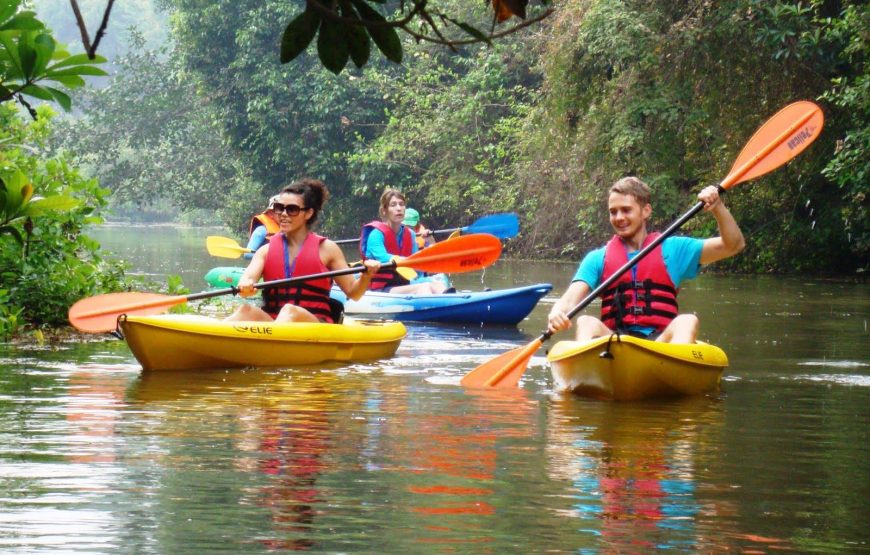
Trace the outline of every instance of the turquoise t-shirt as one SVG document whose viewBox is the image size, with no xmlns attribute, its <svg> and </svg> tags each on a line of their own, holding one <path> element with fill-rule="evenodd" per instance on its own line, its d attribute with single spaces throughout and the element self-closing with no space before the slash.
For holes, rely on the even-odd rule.
<svg viewBox="0 0 870 555">
<path fill-rule="evenodd" d="M 374 259 L 381 263 L 386 263 L 390 261 L 394 255 L 388 252 L 385 245 L 385 238 L 383 232 L 377 229 L 372 229 L 368 237 L 364 254 L 366 259 Z M 415 233 L 410 229 L 412 245 L 412 254 L 418 251 Z M 401 226 L 397 239 L 398 243 L 401 249 L 402 243 L 401 239 L 404 235 L 403 230 L 405 226 Z"/>
<path fill-rule="evenodd" d="M 675 286 L 679 288 L 684 281 L 695 278 L 700 267 L 700 261 L 704 240 L 688 237 L 671 236 L 665 239 L 661 244 L 662 254 L 668 274 Z M 583 281 L 593 290 L 602 282 L 606 246 L 590 251 L 582 260 L 571 282 Z M 652 332 L 654 328 L 633 325 L 630 329 L 648 334 Z M 639 251 L 628 253 L 629 260 L 633 258 Z M 630 270 L 636 278 L 636 265 Z"/>
</svg>

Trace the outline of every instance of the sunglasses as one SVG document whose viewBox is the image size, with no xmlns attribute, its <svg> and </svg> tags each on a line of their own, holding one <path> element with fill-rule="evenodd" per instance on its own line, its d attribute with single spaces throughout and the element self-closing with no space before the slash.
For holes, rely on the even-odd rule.
<svg viewBox="0 0 870 555">
<path fill-rule="evenodd" d="M 272 203 L 272 210 L 277 214 L 285 213 L 289 216 L 293 217 L 298 215 L 302 211 L 308 209 L 292 204 Z"/>
</svg>

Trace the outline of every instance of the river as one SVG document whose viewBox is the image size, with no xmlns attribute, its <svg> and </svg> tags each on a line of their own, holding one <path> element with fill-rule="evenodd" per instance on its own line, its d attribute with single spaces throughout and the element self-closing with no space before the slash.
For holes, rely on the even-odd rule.
<svg viewBox="0 0 870 555">
<path fill-rule="evenodd" d="M 681 307 L 700 315 L 703 338 L 722 347 L 730 358 L 719 394 L 692 398 L 620 403 L 589 400 L 554 392 L 543 349 L 533 358 L 519 390 L 482 393 L 463 390 L 457 381 L 475 366 L 535 338 L 544 329 L 546 313 L 576 265 L 502 260 L 484 272 L 453 277 L 461 290 L 549 282 L 556 287 L 519 327 L 490 329 L 408 324 L 408 335 L 392 359 L 360 364 L 297 368 L 144 373 L 122 340 L 78 341 L 46 347 L 0 345 L 0 553 L 118 553 L 163 554 L 311 552 L 632 553 L 666 550 L 685 553 L 870 552 L 870 426 L 870 286 L 843 281 L 787 277 L 702 275 L 681 291 Z M 235 263 L 207 256 L 204 236 L 216 230 L 123 226 L 97 230 L 104 248 L 130 261 L 134 271 L 165 284 L 165 275 L 178 274 L 193 293 L 206 288 L 201 276 L 211 267 Z"/>
</svg>

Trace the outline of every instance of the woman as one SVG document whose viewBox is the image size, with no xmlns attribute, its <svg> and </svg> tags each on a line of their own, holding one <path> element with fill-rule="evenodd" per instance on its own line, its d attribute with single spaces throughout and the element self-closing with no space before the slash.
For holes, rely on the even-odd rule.
<svg viewBox="0 0 870 555">
<path fill-rule="evenodd" d="M 278 216 L 273 212 L 272 207 L 275 202 L 277 202 L 278 194 L 269 199 L 269 203 L 267 209 L 263 212 L 252 217 L 249 228 L 249 240 L 247 246 L 248 252 L 243 255 L 244 258 L 249 260 L 253 258 L 253 253 L 266 243 L 274 235 L 279 232 Z"/>
<path fill-rule="evenodd" d="M 409 227 L 403 224 L 406 211 L 405 196 L 396 189 L 389 188 L 381 195 L 379 210 L 381 221 L 373 221 L 363 226 L 360 242 L 361 257 L 367 262 L 373 259 L 382 264 L 388 263 L 395 257 L 406 257 L 418 251 L 415 234 Z M 383 269 L 372 278 L 369 287 L 374 290 L 396 293 L 429 294 L 445 293 L 446 287 L 440 280 L 424 277 L 410 281 L 401 276 L 393 269 Z"/>
<path fill-rule="evenodd" d="M 328 195 L 326 187 L 320 180 L 304 178 L 284 188 L 272 205 L 273 210 L 278 219 L 280 230 L 265 245 L 258 249 L 239 281 L 238 287 L 240 295 L 247 297 L 255 294 L 254 284 L 262 277 L 267 281 L 315 274 L 349 268 L 342 252 L 336 243 L 310 231 Z M 333 281 L 328 277 L 281 287 L 263 289 L 263 308 L 243 303 L 227 320 L 241 321 L 314 322 L 335 323 L 341 318 L 332 311 L 335 302 L 328 297 Z M 349 298 L 356 300 L 363 295 L 381 265 L 375 260 L 365 262 L 364 272 L 356 280 L 350 275 L 335 276 L 334 280 Z"/>
</svg>

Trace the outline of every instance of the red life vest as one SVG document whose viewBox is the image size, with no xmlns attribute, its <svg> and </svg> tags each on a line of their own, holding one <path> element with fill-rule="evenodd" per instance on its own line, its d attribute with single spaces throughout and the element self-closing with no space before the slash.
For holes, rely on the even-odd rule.
<svg viewBox="0 0 870 555">
<path fill-rule="evenodd" d="M 413 242 L 411 230 L 405 225 L 402 229 L 403 236 L 400 247 L 396 235 L 386 223 L 376 220 L 363 225 L 360 242 L 360 255 L 364 260 L 367 242 L 372 231 L 376 229 L 383 233 L 385 247 L 388 253 L 404 257 L 410 256 L 413 252 Z M 381 269 L 372 278 L 368 289 L 377 290 L 411 283 L 392 268 L 388 269 Z"/>
<path fill-rule="evenodd" d="M 663 258 L 660 244 L 633 267 L 637 270 L 633 277 L 632 269 L 626 272 L 601 294 L 601 321 L 611 329 L 624 329 L 632 325 L 648 327 L 652 327 L 660 332 L 678 315 L 677 290 L 669 275 Z M 602 282 L 606 280 L 628 261 L 628 256 L 625 246 L 619 237 L 615 235 L 606 246 Z M 651 233 L 645 239 L 643 247 L 653 241 L 660 233 Z"/>
<path fill-rule="evenodd" d="M 331 323 L 335 321 L 332 313 L 329 294 L 333 281 L 329 277 L 306 281 L 284 287 L 269 288 L 263 289 L 263 310 L 275 318 L 285 304 L 289 303 L 306 309 L 322 321 Z M 325 237 L 309 232 L 294 261 L 289 262 L 292 266 L 292 271 L 287 276 L 287 242 L 283 234 L 276 234 L 270 240 L 262 278 L 267 281 L 310 275 L 329 271 L 320 259 L 319 248 Z"/>
<path fill-rule="evenodd" d="M 267 231 L 267 238 L 271 238 L 274 234 L 278 233 L 280 229 L 279 224 L 264 212 L 263 213 L 253 216 L 249 226 L 249 237 L 258 226 L 265 226 Z"/>
</svg>

